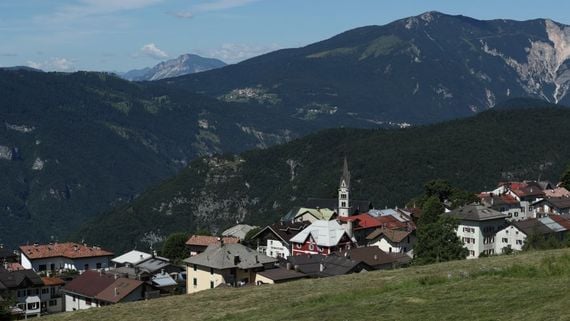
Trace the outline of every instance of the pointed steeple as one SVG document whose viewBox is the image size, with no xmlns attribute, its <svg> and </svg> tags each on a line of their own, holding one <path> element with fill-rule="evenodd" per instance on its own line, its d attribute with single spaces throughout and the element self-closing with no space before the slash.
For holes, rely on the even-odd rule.
<svg viewBox="0 0 570 321">
<path fill-rule="evenodd" d="M 348 167 L 348 163 L 346 157 L 344 159 L 343 171 L 340 180 L 339 188 L 338 193 L 338 215 L 342 217 L 348 217 L 350 214 L 350 173 Z"/>
<path fill-rule="evenodd" d="M 346 156 L 344 158 L 344 162 L 342 175 L 340 179 L 340 186 L 349 189 L 350 187 L 350 172 L 348 168 L 348 164 Z"/>
</svg>

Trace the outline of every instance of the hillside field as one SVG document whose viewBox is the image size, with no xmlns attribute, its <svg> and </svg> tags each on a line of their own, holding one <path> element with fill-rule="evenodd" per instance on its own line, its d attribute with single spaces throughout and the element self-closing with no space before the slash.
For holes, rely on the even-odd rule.
<svg viewBox="0 0 570 321">
<path fill-rule="evenodd" d="M 279 285 L 268 285 L 235 289 L 229 288 L 214 289 L 191 295 L 184 295 L 55 315 L 40 320 L 83 321 L 100 320 L 113 321 L 150 320 L 155 321 L 182 320 L 399 320 L 570 320 L 570 315 L 565 308 L 570 298 L 570 249 L 565 249 L 444 263 L 389 271 L 379 271 L 322 279 L 303 280 Z"/>
</svg>

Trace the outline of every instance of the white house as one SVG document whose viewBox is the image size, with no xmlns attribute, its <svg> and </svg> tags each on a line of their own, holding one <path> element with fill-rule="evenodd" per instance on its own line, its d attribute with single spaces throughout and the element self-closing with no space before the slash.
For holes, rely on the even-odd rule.
<svg viewBox="0 0 570 321">
<path fill-rule="evenodd" d="M 468 251 L 468 259 L 478 257 L 482 254 L 490 255 L 495 254 L 495 235 L 497 231 L 503 228 L 507 225 L 507 215 L 482 205 L 474 204 L 470 204 L 456 209 L 443 215 L 449 215 L 457 219 L 459 224 L 456 231 L 457 235 L 461 239 Z"/>
<path fill-rule="evenodd" d="M 307 222 L 282 222 L 270 225 L 264 228 L 251 238 L 257 242 L 257 251 L 271 257 L 276 258 L 280 257 L 285 258 L 292 255 L 290 239 L 296 235 L 310 224 Z"/>
<path fill-rule="evenodd" d="M 386 253 L 404 253 L 413 258 L 413 248 L 416 242 L 416 236 L 412 229 L 404 230 L 381 228 L 379 228 L 370 233 L 366 238 L 369 246 L 374 246 L 379 248 Z"/>
<path fill-rule="evenodd" d="M 39 244 L 20 246 L 21 260 L 21 265 L 26 269 L 32 269 L 37 272 L 49 271 L 76 270 L 81 272 L 92 269 L 105 269 L 109 267 L 110 261 L 114 254 L 99 247 L 68 242 L 67 243 Z"/>
<path fill-rule="evenodd" d="M 506 252 L 508 248 L 515 251 L 521 251 L 528 236 L 532 234 L 537 234 L 545 237 L 552 236 L 562 238 L 563 234 L 569 229 L 566 228 L 570 225 L 568 221 L 563 222 L 554 220 L 553 217 L 546 216 L 538 219 L 533 218 L 521 221 L 514 222 L 510 225 L 498 231 L 496 235 L 495 252 L 499 254 Z"/>
</svg>

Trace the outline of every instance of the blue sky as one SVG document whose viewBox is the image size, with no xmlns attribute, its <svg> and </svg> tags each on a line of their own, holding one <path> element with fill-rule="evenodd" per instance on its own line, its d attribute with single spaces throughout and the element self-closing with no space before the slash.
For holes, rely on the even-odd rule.
<svg viewBox="0 0 570 321">
<path fill-rule="evenodd" d="M 184 53 L 193 53 L 216 58 L 232 63 L 279 48 L 297 47 L 321 40 L 352 28 L 367 25 L 382 25 L 398 19 L 433 10 L 451 14 L 461 14 L 479 19 L 503 18 L 521 20 L 536 18 L 548 18 L 570 25 L 570 1 L 531 0 L 393 0 L 173 0 L 1 0 L 0 5 L 0 66 L 26 65 L 56 71 L 91 70 L 122 71 L 149 66 Z"/>
</svg>

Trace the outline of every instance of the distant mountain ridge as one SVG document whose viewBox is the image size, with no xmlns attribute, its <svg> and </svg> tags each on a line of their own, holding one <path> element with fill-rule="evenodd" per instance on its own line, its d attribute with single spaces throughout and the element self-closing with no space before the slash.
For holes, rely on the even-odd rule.
<svg viewBox="0 0 570 321">
<path fill-rule="evenodd" d="M 284 113 L 302 119 L 313 119 L 325 116 L 338 120 L 352 118 L 376 124 L 397 123 L 425 124 L 467 116 L 492 108 L 499 102 L 516 97 L 534 97 L 555 103 L 570 104 L 570 27 L 547 19 L 538 19 L 526 21 L 498 20 L 483 21 L 463 16 L 454 16 L 436 12 L 427 12 L 420 15 L 399 20 L 383 26 L 367 26 L 346 31 L 329 39 L 298 48 L 278 50 L 225 68 L 161 81 L 167 84 L 192 90 L 225 100 L 238 101 L 256 101 L 282 108 Z M 257 99 L 262 95 L 273 99 Z"/>
<path fill-rule="evenodd" d="M 122 78 L 133 81 L 151 81 L 180 76 L 220 68 L 226 66 L 224 62 L 218 59 L 212 58 L 206 58 L 193 54 L 184 54 L 176 58 L 159 63 L 153 67 L 149 67 L 142 69 L 132 70 L 120 75 Z"/>
</svg>

